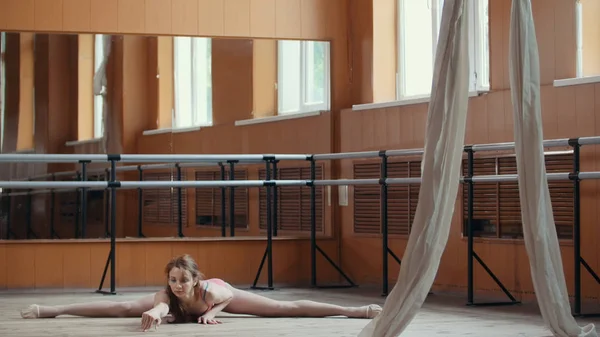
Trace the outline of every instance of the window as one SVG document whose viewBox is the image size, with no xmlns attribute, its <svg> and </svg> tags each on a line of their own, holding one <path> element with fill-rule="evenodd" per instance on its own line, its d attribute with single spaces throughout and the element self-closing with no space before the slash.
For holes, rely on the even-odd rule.
<svg viewBox="0 0 600 337">
<path fill-rule="evenodd" d="M 397 96 L 399 100 L 410 98 L 429 97 L 431 90 L 435 55 L 442 15 L 444 0 L 399 0 L 399 27 L 398 77 Z M 489 71 L 488 0 L 473 0 L 467 2 L 469 22 L 469 54 L 471 74 L 469 85 L 469 92 L 489 90 Z"/>
<path fill-rule="evenodd" d="M 576 77 L 580 78 L 600 75 L 600 63 L 598 59 L 600 55 L 600 26 L 597 19 L 600 14 L 600 1 L 596 0 L 575 0 L 575 7 L 576 41 Z"/>
<path fill-rule="evenodd" d="M 5 56 L 6 48 L 6 33 L 2 32 L 0 34 L 0 154 L 3 150 L 4 133 L 5 125 L 5 116 L 6 78 Z"/>
<path fill-rule="evenodd" d="M 329 66 L 329 42 L 311 41 L 278 41 L 278 108 L 279 114 L 288 114 L 329 110 L 329 85 L 330 81 Z"/>
<path fill-rule="evenodd" d="M 576 26 L 576 77 L 583 77 L 583 25 L 582 8 L 582 4 L 580 0 L 577 0 L 575 9 L 576 19 L 575 18 Z"/>
<path fill-rule="evenodd" d="M 211 38 L 187 37 L 174 37 L 174 74 L 175 106 L 173 116 L 173 128 L 181 128 L 212 125 L 212 103 L 211 42 Z"/>
<path fill-rule="evenodd" d="M 104 100 L 103 96 L 105 89 L 103 86 L 102 90 L 102 94 L 100 94 L 94 93 L 93 121 L 94 125 L 94 138 L 102 138 L 104 133 L 103 120 L 103 114 Z M 104 60 L 105 56 L 104 35 L 98 34 L 94 34 L 94 75 L 98 72 Z"/>
</svg>

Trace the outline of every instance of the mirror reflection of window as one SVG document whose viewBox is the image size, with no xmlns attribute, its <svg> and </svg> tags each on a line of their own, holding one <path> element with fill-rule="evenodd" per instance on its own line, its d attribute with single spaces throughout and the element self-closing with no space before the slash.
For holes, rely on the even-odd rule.
<svg viewBox="0 0 600 337">
<path fill-rule="evenodd" d="M 291 41 L 283 40 L 278 42 L 278 108 L 279 114 L 288 114 L 329 110 L 330 106 L 329 87 L 330 80 L 329 57 L 329 42 L 315 41 Z"/>
<path fill-rule="evenodd" d="M 183 128 L 212 125 L 212 80 L 211 65 L 212 61 L 211 38 L 191 37 L 174 37 L 174 83 L 175 101 L 173 115 L 173 128 Z"/>
<path fill-rule="evenodd" d="M 94 95 L 94 102 L 93 111 L 94 138 L 102 138 L 104 130 L 103 129 L 103 110 L 104 100 L 102 95 Z M 100 68 L 104 59 L 105 55 L 104 40 L 104 35 L 100 34 L 94 34 L 94 74 L 96 74 Z"/>
</svg>

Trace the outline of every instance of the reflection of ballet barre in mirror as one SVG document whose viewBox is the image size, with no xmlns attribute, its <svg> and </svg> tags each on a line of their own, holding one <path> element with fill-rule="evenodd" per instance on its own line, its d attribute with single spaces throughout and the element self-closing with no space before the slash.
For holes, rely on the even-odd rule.
<svg viewBox="0 0 600 337">
<path fill-rule="evenodd" d="M 99 290 L 101 290 L 108 264 L 111 264 L 111 293 L 115 294 L 115 254 L 115 194 L 117 189 L 172 188 L 205 188 L 266 187 L 267 199 L 276 198 L 276 187 L 291 186 L 305 186 L 311 188 L 311 284 L 316 287 L 316 252 L 319 251 L 348 282 L 350 287 L 357 285 L 316 245 L 316 207 L 315 186 L 381 185 L 381 228 L 383 244 L 383 296 L 388 294 L 388 254 L 401 264 L 401 261 L 388 246 L 388 186 L 421 184 L 421 177 L 391 178 L 387 176 L 388 157 L 423 155 L 423 149 L 371 151 L 327 154 L 239 155 L 102 155 L 0 154 L 0 162 L 54 162 L 69 163 L 110 162 L 111 168 L 91 169 L 86 171 L 82 164 L 82 173 L 110 173 L 110 178 L 105 181 L 86 181 L 85 174 L 80 181 L 30 181 L 49 177 L 72 176 L 80 171 L 61 172 L 28 178 L 31 180 L 11 181 L 0 181 L 0 187 L 4 189 L 3 197 L 69 191 L 80 189 L 85 191 L 102 190 L 111 190 L 111 249 Z M 468 242 L 468 305 L 502 305 L 519 303 L 473 250 L 473 231 L 482 221 L 473 218 L 473 185 L 477 183 L 504 182 L 518 182 L 518 174 L 482 175 L 473 176 L 473 161 L 475 152 L 514 150 L 514 142 L 483 144 L 464 146 L 467 154 L 467 175 L 460 177 L 460 182 L 468 185 L 466 231 Z M 585 145 L 600 144 L 600 137 L 583 137 L 581 138 L 545 140 L 544 147 L 571 147 L 574 159 L 572 172 L 547 173 L 547 181 L 574 181 L 574 214 L 573 233 L 575 266 L 575 297 L 574 314 L 581 314 L 581 264 L 600 284 L 600 279 L 580 255 L 580 199 L 579 184 L 581 180 L 600 179 L 600 172 L 579 172 L 579 147 Z M 381 175 L 379 179 L 315 179 L 315 162 L 321 160 L 337 160 L 354 158 L 381 158 Z M 473 303 L 473 259 L 478 261 L 509 298 L 509 302 L 483 303 Z M 311 162 L 311 180 L 278 180 L 271 167 L 280 160 L 302 160 Z M 266 180 L 225 180 L 223 162 L 228 163 L 232 170 L 235 163 L 267 164 Z M 116 172 L 136 171 L 141 171 L 176 167 L 178 173 L 178 181 L 117 181 Z M 276 203 L 267 202 L 267 245 L 253 287 L 255 288 L 266 259 L 268 267 L 268 289 L 273 289 L 272 262 L 272 238 L 275 231 L 273 214 L 276 210 Z M 222 170 L 221 180 L 205 181 L 181 181 L 180 168 L 210 166 L 218 164 Z M 167 162 L 162 164 L 116 166 L 117 161 L 134 163 Z M 9 206 L 7 232 L 10 237 L 10 210 Z M 25 189 L 29 191 L 9 192 L 5 190 Z M 222 204 L 224 218 L 225 201 Z M 332 287 L 348 287 L 344 285 Z"/>
</svg>

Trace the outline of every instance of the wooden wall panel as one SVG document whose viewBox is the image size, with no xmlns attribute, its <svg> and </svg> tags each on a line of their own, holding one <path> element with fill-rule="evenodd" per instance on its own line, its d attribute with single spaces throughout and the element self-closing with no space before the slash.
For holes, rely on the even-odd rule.
<svg viewBox="0 0 600 337">
<path fill-rule="evenodd" d="M 422 148 L 425 128 L 426 104 L 409 106 L 361 111 L 343 111 L 341 125 L 344 130 L 341 141 L 343 152 L 387 149 Z M 596 135 L 600 134 L 600 129 L 595 117 L 599 112 L 600 84 L 564 87 L 542 86 L 542 93 L 544 138 L 549 139 Z M 466 136 L 467 144 L 512 141 L 514 131 L 510 90 L 500 90 L 484 96 L 470 98 Z M 505 284 L 521 298 L 529 296 L 532 292 L 527 255 L 522 241 L 488 241 L 476 243 L 476 251 Z M 379 256 L 373 260 L 372 252 L 380 249 L 381 242 L 380 238 L 370 238 L 353 233 L 353 214 L 352 187 L 349 187 L 350 205 L 342 208 L 341 220 L 343 265 L 359 283 L 370 283 L 381 282 L 381 262 Z M 435 283 L 438 289 L 453 291 L 466 289 L 466 242 L 461 235 L 461 204 L 458 200 L 449 240 Z M 587 262 L 595 269 L 599 266 L 598 251 L 595 239 L 599 233 L 595 225 L 598 217 L 597 182 L 589 181 L 582 184 L 581 226 L 582 230 L 582 253 Z M 475 269 L 475 283 L 478 290 L 488 295 L 500 294 L 498 288 L 478 265 Z M 562 246 L 563 263 L 569 291 L 573 292 L 573 247 L 567 243 Z M 587 146 L 582 149 L 581 162 L 583 172 L 597 170 L 597 147 Z M 588 298 L 596 298 L 599 292 L 592 277 L 583 276 L 583 293 Z M 401 257 L 407 240 L 397 236 L 390 241 L 394 251 Z M 342 165 L 341 178 L 352 178 L 352 161 L 344 161 Z M 390 275 L 394 281 L 399 268 L 391 262 Z"/>
<path fill-rule="evenodd" d="M 193 240 L 144 240 L 128 239 L 118 240 L 116 255 L 116 281 L 117 290 L 127 287 L 159 287 L 165 285 L 164 267 L 174 255 L 189 254 L 197 261 L 202 272 L 208 277 L 222 278 L 236 286 L 252 284 L 266 245 L 264 238 L 237 238 L 224 240 L 199 239 Z M 0 243 L 0 289 L 88 288 L 97 288 L 100 282 L 109 249 L 109 240 L 88 240 L 76 241 L 49 240 L 37 242 L 31 241 L 9 242 Z M 307 285 L 310 278 L 310 261 L 308 257 L 309 243 L 308 239 L 274 239 L 273 247 L 274 257 L 273 278 L 277 285 Z M 337 272 L 319 255 L 318 261 L 318 277 L 320 284 L 340 282 Z M 332 258 L 337 259 L 334 241 L 321 241 L 320 245 Z M 104 290 L 110 289 L 110 267 L 104 283 Z M 259 280 L 259 284 L 265 284 L 267 273 L 265 267 Z"/>
<path fill-rule="evenodd" d="M 20 41 L 19 68 L 19 110 L 17 142 L 16 150 L 30 150 L 34 148 L 34 68 L 34 34 L 30 33 L 24 33 L 19 36 Z"/>
<path fill-rule="evenodd" d="M 277 0 L 275 16 L 276 28 L 276 37 L 279 38 L 290 36 L 300 37 L 302 33 L 301 4 L 301 0 Z"/>
<path fill-rule="evenodd" d="M 224 2 L 221 0 L 198 0 L 198 32 L 201 32 L 200 35 L 211 36 L 223 36 L 225 28 L 224 17 Z"/>
<path fill-rule="evenodd" d="M 63 20 L 62 27 L 65 32 L 71 31 L 76 32 L 89 32 L 91 28 L 92 12 L 92 4 L 90 0 L 62 0 L 63 11 L 62 14 Z"/>
<path fill-rule="evenodd" d="M 90 1 L 91 7 L 90 28 L 89 32 L 93 33 L 115 33 L 119 32 L 119 19 L 118 0 L 82 0 L 85 1 Z M 63 27 L 71 31 L 70 27 Z M 137 13 L 144 13 L 144 11 L 142 10 Z M 78 31 L 81 32 L 87 32 L 89 31 Z M 86 17 L 83 15 L 82 19 Z"/>
<path fill-rule="evenodd" d="M 35 0 L 19 0 L 15 1 L 7 0 L 3 0 L 0 2 L 1 8 L 0 13 L 5 13 L 0 18 L 2 21 L 0 25 L 4 30 L 25 31 L 34 29 L 35 23 Z"/>
<path fill-rule="evenodd" d="M 225 36 L 236 36 L 241 37 L 250 35 L 250 0 L 223 0 L 224 12 L 224 25 L 225 29 L 224 32 Z"/>
<path fill-rule="evenodd" d="M 277 78 L 277 67 L 273 65 L 277 64 L 277 40 L 255 39 L 253 42 L 253 50 L 252 91 L 253 97 L 252 102 L 253 106 L 252 113 L 252 117 L 256 118 L 261 117 L 266 117 L 275 115 L 277 110 L 277 92 L 276 88 Z"/>
<path fill-rule="evenodd" d="M 227 124 L 231 124 L 238 120 L 251 119 L 253 100 L 253 40 L 239 39 L 212 39 L 212 74 L 216 74 L 212 77 L 212 89 L 213 125 Z"/>
<path fill-rule="evenodd" d="M 137 140 L 150 123 L 148 109 L 148 91 L 149 83 L 147 74 L 148 68 L 148 41 L 150 38 L 142 36 L 123 36 L 123 51 L 122 55 L 123 59 L 122 106 L 123 112 L 119 118 L 123 128 L 122 139 L 123 153 L 134 153 L 136 150 Z"/>
<path fill-rule="evenodd" d="M 61 31 L 63 27 L 63 0 L 35 0 L 34 5 L 34 29 L 40 31 Z"/>
<path fill-rule="evenodd" d="M 335 37 L 335 30 L 331 18 L 345 12 L 347 0 L 161 0 L 26 0 L 0 0 L 0 13 L 11 13 L 10 15 L 0 14 L 0 29 L 15 31 L 110 33 L 131 34 L 191 35 L 210 36 L 327 39 Z"/>
<path fill-rule="evenodd" d="M 171 31 L 176 33 L 178 35 L 197 35 L 199 32 L 198 28 L 199 14 L 199 8 L 198 1 L 194 0 L 173 0 L 171 8 Z"/>
<path fill-rule="evenodd" d="M 171 5 L 167 2 L 162 0 L 146 0 L 145 13 L 146 30 L 144 31 L 148 34 L 158 34 L 161 32 L 168 31 L 171 29 L 173 20 L 172 19 L 172 9 Z"/>
<path fill-rule="evenodd" d="M 138 139 L 138 153 L 176 153 L 180 154 L 225 153 L 326 153 L 331 152 L 331 133 L 332 113 L 324 113 L 319 116 L 271 123 L 257 124 L 237 127 L 230 124 L 219 125 L 192 132 L 178 133 L 166 133 L 142 137 Z M 236 230 L 242 235 L 262 235 L 258 230 L 258 189 L 251 188 L 249 194 L 249 221 L 250 231 Z M 164 225 L 153 225 L 144 223 L 144 231 L 147 236 L 162 237 L 176 235 L 177 231 L 176 224 Z M 190 216 L 184 230 L 185 236 L 220 236 L 220 230 L 198 228 L 194 223 L 195 219 Z M 137 211 L 129 211 L 130 217 L 125 231 L 130 235 L 136 235 Z M 195 214 L 195 195 L 193 189 L 187 189 L 188 214 Z M 132 195 L 127 200 L 129 210 L 137 210 L 137 195 Z M 250 167 L 248 180 L 258 179 L 258 171 L 259 167 Z M 331 164 L 326 162 L 325 173 L 327 177 L 331 175 Z M 300 165 L 305 163 L 299 162 L 280 163 L 280 168 L 284 165 Z M 327 207 L 328 218 L 327 223 L 331 221 L 331 207 Z M 189 169 L 187 176 L 193 177 L 193 169 Z M 126 179 L 137 179 L 135 176 Z"/>
<path fill-rule="evenodd" d="M 276 36 L 276 0 L 252 0 L 250 4 L 250 32 L 251 36 L 260 37 L 271 37 Z"/>
<path fill-rule="evenodd" d="M 77 111 L 76 122 L 78 131 L 75 139 L 80 141 L 94 139 L 94 133 L 95 122 L 94 113 L 94 100 L 93 79 L 95 72 L 95 34 L 79 34 L 77 37 L 77 46 L 78 56 L 77 63 L 78 67 L 77 76 Z"/>
<path fill-rule="evenodd" d="M 594 135 L 600 134 L 600 124 L 596 123 L 599 106 L 598 84 L 563 87 L 553 87 L 553 80 L 575 77 L 574 0 L 558 0 L 550 1 L 532 0 L 540 53 L 542 118 L 545 139 Z M 466 136 L 466 144 L 513 141 L 514 125 L 508 73 L 508 43 L 511 0 L 490 1 L 490 77 L 492 91 L 486 95 L 470 98 Z M 427 103 L 361 111 L 343 110 L 340 116 L 340 148 L 342 152 L 389 149 L 423 148 L 427 113 Z M 353 210 L 352 187 L 349 187 L 349 205 L 340 209 L 341 242 L 343 267 L 361 283 L 381 283 L 381 257 L 373 258 L 372 251 L 380 251 L 381 239 L 353 233 Z M 533 292 L 525 247 L 518 241 L 477 241 L 476 251 L 508 287 L 520 297 L 526 297 Z M 458 198 L 449 239 L 435 283 L 437 289 L 466 292 L 466 242 L 461 235 L 461 204 Z M 595 270 L 599 264 L 599 253 L 594 240 L 599 233 L 594 225 L 598 217 L 597 182 L 588 181 L 582 187 L 582 253 Z M 373 53 L 368 44 L 372 43 L 373 33 L 364 29 L 352 33 L 355 44 L 352 49 L 354 64 L 353 79 L 361 79 L 352 86 L 353 93 L 365 100 L 372 91 L 372 84 L 367 80 L 375 74 L 371 68 Z M 502 296 L 494 281 L 477 265 L 474 272 L 477 292 Z M 368 28 L 372 23 L 370 14 L 360 14 L 369 8 L 365 2 L 355 1 L 351 5 L 352 21 Z M 565 244 L 561 247 L 569 292 L 573 291 L 572 245 Z M 598 148 L 593 146 L 582 149 L 582 170 L 589 171 L 597 169 Z M 596 298 L 600 291 L 592 278 L 585 274 L 582 278 L 585 298 Z M 401 257 L 406 245 L 406 238 L 396 236 L 389 242 L 393 250 Z M 352 178 L 352 161 L 342 161 L 339 178 Z M 399 267 L 392 261 L 390 267 L 391 282 L 395 281 Z"/>
</svg>

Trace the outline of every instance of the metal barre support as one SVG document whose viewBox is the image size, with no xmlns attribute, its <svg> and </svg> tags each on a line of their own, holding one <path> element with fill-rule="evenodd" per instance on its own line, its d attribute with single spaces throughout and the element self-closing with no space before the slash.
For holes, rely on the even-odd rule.
<svg viewBox="0 0 600 337">
<path fill-rule="evenodd" d="M 380 178 L 381 182 L 380 187 L 380 192 L 381 204 L 380 209 L 382 240 L 382 245 L 383 253 L 382 257 L 383 261 L 382 276 L 382 296 L 388 296 L 389 279 L 388 270 L 389 266 L 388 259 L 388 248 L 389 250 L 388 241 L 388 186 L 386 182 L 388 175 L 387 170 L 388 162 L 388 158 L 384 151 L 380 155 L 381 159 L 380 170 Z"/>
<path fill-rule="evenodd" d="M 265 182 L 264 186 L 266 194 L 266 222 L 267 242 L 265 250 L 251 289 L 272 290 L 274 289 L 273 285 L 272 254 L 272 240 L 273 236 L 272 221 L 272 190 L 275 186 L 274 181 L 271 180 L 271 168 L 273 160 L 269 159 L 265 159 Z M 267 262 L 267 287 L 259 287 L 257 286 L 265 261 Z"/>
<path fill-rule="evenodd" d="M 116 188 L 119 186 L 116 178 L 116 162 L 117 158 L 112 158 L 111 162 L 110 179 L 107 186 L 110 190 L 110 250 L 100 283 L 99 287 L 95 292 L 107 295 L 116 295 L 116 209 L 117 205 L 116 198 Z M 109 264 L 111 269 L 110 286 L 110 291 L 108 292 L 102 290 Z"/>
<path fill-rule="evenodd" d="M 344 288 L 355 287 L 357 286 L 339 266 L 320 248 L 316 241 L 316 162 L 315 157 L 310 158 L 310 195 L 311 232 L 310 235 L 311 242 L 310 246 L 311 266 L 311 286 L 321 288 Z M 316 258 L 317 250 L 325 259 L 348 283 L 348 285 L 337 285 L 321 286 L 317 285 L 317 271 Z"/>
<path fill-rule="evenodd" d="M 145 237 L 143 233 L 143 191 L 142 187 L 137 189 L 138 199 L 138 237 L 143 238 Z M 138 172 L 138 181 L 143 181 L 143 170 L 140 164 L 137 168 Z"/>
<path fill-rule="evenodd" d="M 231 185 L 229 189 L 229 212 L 230 232 L 230 236 L 233 237 L 235 236 L 235 186 Z M 235 181 L 235 165 L 238 161 L 229 161 L 229 181 Z"/>
<path fill-rule="evenodd" d="M 224 186 L 220 188 L 221 196 L 220 194 L 221 204 L 221 233 L 222 237 L 226 237 L 227 235 L 226 220 L 226 205 L 225 207 L 226 199 L 226 186 L 225 188 Z M 219 163 L 220 169 L 220 178 L 223 182 L 226 178 L 226 172 L 225 167 L 223 163 Z"/>
<path fill-rule="evenodd" d="M 573 236 L 574 262 L 574 299 L 573 314 L 576 316 L 581 314 L 581 279 L 580 281 L 581 271 L 580 269 L 581 265 L 580 238 L 580 182 L 578 177 L 580 162 L 580 145 L 573 143 L 573 168 L 572 177 L 574 191 L 573 192 L 573 206 L 574 210 Z"/>
<path fill-rule="evenodd" d="M 112 196 L 115 192 L 115 188 L 136 188 L 141 189 L 145 187 L 156 187 L 160 188 L 169 187 L 177 187 L 179 191 L 179 195 L 181 195 L 181 189 L 187 187 L 218 187 L 225 188 L 223 184 L 229 187 L 232 192 L 229 198 L 233 199 L 233 191 L 236 186 L 256 186 L 258 187 L 265 186 L 268 192 L 271 188 L 276 189 L 276 186 L 311 186 L 313 190 L 315 185 L 323 186 L 328 185 L 332 186 L 337 185 L 351 185 L 374 184 L 379 183 L 387 188 L 387 184 L 417 184 L 421 182 L 421 178 L 383 178 L 382 182 L 377 179 L 369 179 L 355 180 L 351 179 L 325 180 L 316 181 L 314 176 L 309 180 L 285 181 L 246 181 L 251 183 L 238 185 L 237 181 L 227 185 L 226 182 L 222 182 L 213 181 L 212 184 L 200 184 L 194 185 L 195 182 L 181 182 L 181 184 L 173 186 L 168 186 L 169 182 L 148 182 L 140 183 L 135 187 L 135 182 L 120 182 L 115 179 L 105 186 L 99 185 L 95 186 L 79 185 L 76 187 L 84 191 L 88 189 L 94 189 L 109 188 Z M 578 168 L 574 178 L 571 173 L 551 173 L 547 174 L 548 180 L 577 180 L 577 185 L 579 185 L 579 180 L 592 179 L 600 179 L 600 172 L 578 172 Z M 330 154 L 316 155 L 311 159 L 311 163 L 317 160 L 356 158 L 374 157 L 378 152 L 372 151 L 367 152 L 358 152 L 346 154 L 342 153 L 336 154 Z M 460 180 L 469 184 L 472 190 L 473 183 L 482 182 L 517 181 L 517 175 L 490 175 L 488 176 L 479 176 L 469 177 L 468 182 L 464 177 Z M 472 152 L 493 151 L 505 150 L 514 148 L 514 143 L 498 143 L 494 144 L 473 145 L 471 148 L 471 156 Z M 397 150 L 381 151 L 388 156 L 420 155 L 423 151 L 420 149 L 412 150 Z M 600 144 L 600 137 L 585 137 L 577 139 L 577 154 L 577 161 L 579 161 L 579 146 L 591 144 Z M 570 139 L 557 139 L 544 141 L 544 147 L 554 147 L 567 146 L 572 144 Z M 194 159 L 190 156 L 179 161 L 187 162 L 177 167 L 183 167 L 183 165 L 189 165 L 190 167 L 196 165 L 193 161 L 210 161 L 215 158 L 207 155 L 202 159 Z M 280 155 L 272 155 L 279 160 L 306 160 L 306 155 Z M 147 160 L 152 161 L 156 160 L 145 159 L 147 155 L 122 155 L 121 159 L 126 158 L 121 161 L 133 161 L 134 156 L 137 158 L 136 162 Z M 18 187 L 19 185 L 8 186 L 8 188 L 21 188 L 27 189 L 36 188 L 41 188 L 31 184 L 36 182 L 30 182 L 22 187 Z M 111 166 L 111 179 L 119 169 L 115 165 L 115 159 L 110 160 Z M 37 162 L 38 160 L 33 157 L 38 155 L 24 155 L 29 156 L 24 162 Z M 114 252 L 111 245 L 111 254 L 109 258 L 111 261 L 111 267 L 114 268 Z M 49 162 L 68 162 L 64 157 L 58 158 L 58 157 Z M 36 191 L 32 192 L 16 192 L 29 196 L 35 193 L 42 193 L 42 191 Z M 231 217 L 232 237 L 234 228 L 234 218 L 232 214 L 233 206 L 230 215 Z M 576 204 L 579 197 L 579 188 L 576 187 Z M 87 156 L 99 156 L 97 155 L 71 155 L 80 158 Z M 82 220 L 82 234 L 85 233 L 85 224 Z M 82 217 L 85 215 L 84 206 L 82 202 Z M 111 213 L 114 213 L 116 206 L 111 207 Z M 82 171 L 85 175 L 85 164 L 83 163 Z M 5 161 L 6 157 L 4 159 L 0 154 L 0 162 Z M 271 210 L 274 217 L 276 213 L 276 210 Z M 268 162 L 270 160 L 265 160 L 265 156 L 261 155 L 262 159 Z M 579 222 L 578 214 L 574 222 Z M 113 228 L 111 235 L 112 238 L 115 234 Z M 111 198 L 111 203 L 115 202 L 115 198 Z M 115 226 L 111 218 L 111 227 Z M 277 230 L 273 227 L 271 233 L 273 233 Z M 255 160 L 248 157 L 248 162 Z M 585 263 L 580 256 L 580 263 Z M 276 225 L 275 219 L 271 219 L 275 221 L 270 225 Z M 157 164 L 153 166 L 166 165 L 164 164 Z M 181 211 L 180 216 L 179 222 L 181 223 Z M 65 188 L 73 188 L 71 185 Z M 269 251 L 269 259 L 272 252 Z M 577 204 L 576 211 L 578 213 L 578 206 Z M 179 208 L 181 210 L 181 199 Z M 580 264 L 576 265 L 578 270 Z M 216 155 L 219 156 L 229 156 L 227 155 Z M 62 175 L 60 172 L 55 175 Z M 164 155 L 171 157 L 174 155 Z M 233 181 L 233 169 L 232 171 L 232 179 Z M 50 191 L 54 194 L 54 189 Z M 382 222 L 384 217 L 382 212 Z M 469 219 L 470 224 L 473 219 Z M 9 196 L 18 194 L 14 193 Z M 81 159 L 77 160 L 81 163 Z M 46 159 L 42 161 L 48 162 Z M 146 165 L 150 167 L 154 165 Z M 274 179 L 278 179 L 275 175 Z M 49 156 L 47 155 L 39 155 L 42 156 Z M 268 203 L 271 201 L 268 198 Z M 130 169 L 123 169 L 124 171 Z M 0 182 L 2 184 L 7 182 Z M 23 161 L 21 158 L 19 161 Z"/>
<path fill-rule="evenodd" d="M 87 204 L 88 188 L 83 187 L 79 189 L 81 194 L 80 197 L 80 207 L 81 211 L 80 212 L 81 230 L 80 234 L 82 239 L 87 237 Z M 87 181 L 88 179 L 87 164 L 89 163 L 86 161 L 81 161 L 81 181 Z"/>
<path fill-rule="evenodd" d="M 465 152 L 467 152 L 467 161 L 468 169 L 467 176 L 461 180 L 468 184 L 467 203 L 467 237 L 468 241 L 467 252 L 467 273 L 468 278 L 467 301 L 467 305 L 472 306 L 488 306 L 507 305 L 520 304 L 498 278 L 479 256 L 474 251 L 474 230 L 473 226 L 474 218 L 474 183 L 478 181 L 474 175 L 474 151 L 472 147 L 465 147 Z M 473 269 L 474 265 L 473 260 L 476 259 L 479 264 L 501 289 L 511 301 L 507 302 L 500 302 L 474 303 L 474 280 Z M 506 175 L 508 179 L 516 179 L 517 175 Z M 511 181 L 506 179 L 502 181 Z"/>
<path fill-rule="evenodd" d="M 26 181 L 0 181 L 0 188 L 11 189 L 74 189 L 84 187 L 90 189 L 118 188 L 123 189 L 146 188 L 196 188 L 235 187 L 293 186 L 309 186 L 314 183 L 310 180 L 229 180 L 201 181 L 184 180 L 182 181 L 115 181 L 116 186 L 109 186 L 109 182 L 103 181 L 60 181 L 46 182 L 34 181 L 30 182 Z M 380 184 L 380 179 L 340 179 L 336 180 L 315 180 L 314 184 L 318 186 L 357 185 L 376 185 Z M 506 174 L 504 175 L 488 175 L 474 176 L 470 179 L 474 182 L 517 182 L 517 174 Z M 421 178 L 387 178 L 385 183 L 389 185 L 398 184 L 417 184 L 421 183 Z M 570 173 L 567 172 L 563 173 L 547 173 L 547 179 L 551 181 L 570 180 Z M 580 172 L 578 176 L 580 180 L 595 179 L 600 179 L 600 171 L 592 172 Z M 12 196 L 19 195 L 34 194 L 35 192 L 18 192 L 9 194 Z M 465 182 L 465 177 L 460 177 L 461 182 Z"/>
<path fill-rule="evenodd" d="M 110 162 L 113 160 L 117 160 L 128 163 L 156 163 L 160 162 L 169 163 L 197 163 L 202 162 L 216 164 L 221 161 L 256 162 L 265 161 L 268 157 L 272 160 L 295 160 L 304 161 L 308 159 L 310 155 L 304 154 L 227 154 L 211 155 L 153 154 L 83 154 L 0 154 L 0 162 L 22 162 L 65 163 L 78 163 L 82 161 L 93 162 Z"/>
<path fill-rule="evenodd" d="M 184 238 L 183 227 L 183 202 L 182 204 L 183 198 L 182 188 L 181 186 L 177 188 L 177 229 L 178 237 L 182 238 L 183 236 Z M 182 170 L 180 165 L 176 163 L 177 181 L 181 182 L 182 180 Z"/>
</svg>

